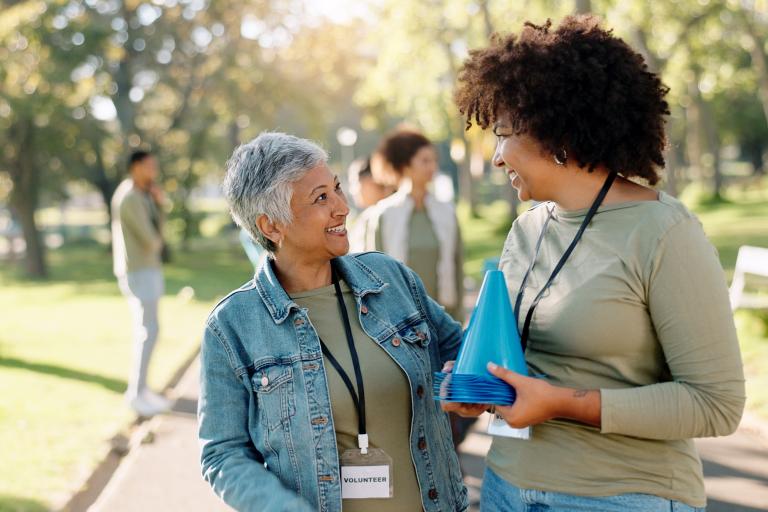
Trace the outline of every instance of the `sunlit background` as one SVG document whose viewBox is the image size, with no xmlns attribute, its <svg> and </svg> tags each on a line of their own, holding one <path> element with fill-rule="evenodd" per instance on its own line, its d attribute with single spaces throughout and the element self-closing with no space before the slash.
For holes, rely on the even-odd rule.
<svg viewBox="0 0 768 512">
<path fill-rule="evenodd" d="M 132 149 L 149 148 L 160 158 L 163 186 L 172 203 L 166 232 L 176 257 L 166 271 L 169 295 L 163 310 L 165 328 L 151 379 L 161 387 L 198 346 L 199 328 L 214 300 L 247 279 L 251 270 L 239 247 L 219 189 L 224 163 L 236 145 L 266 130 L 280 130 L 317 140 L 330 152 L 333 169 L 342 174 L 352 159 L 370 154 L 384 132 L 404 121 L 421 129 L 437 144 L 444 181 L 455 191 L 466 240 L 466 269 L 470 279 L 478 280 L 484 259 L 496 256 L 517 210 L 523 211 L 501 173 L 489 166 L 495 140 L 475 127 L 468 132 L 451 99 L 457 73 L 470 49 L 486 45 L 491 33 L 519 30 L 525 20 L 541 23 L 575 12 L 594 12 L 642 54 L 671 89 L 665 190 L 680 197 L 700 215 L 730 277 L 740 244 L 768 247 L 768 5 L 767 0 L 580 0 L 368 0 L 0 0 L 0 349 L 0 510 L 43 510 L 65 504 L 109 448 L 109 440 L 132 420 L 120 401 L 128 363 L 128 315 L 110 272 L 108 205 Z M 768 417 L 768 317 L 758 312 L 736 315 L 750 377 L 750 408 Z"/>
</svg>

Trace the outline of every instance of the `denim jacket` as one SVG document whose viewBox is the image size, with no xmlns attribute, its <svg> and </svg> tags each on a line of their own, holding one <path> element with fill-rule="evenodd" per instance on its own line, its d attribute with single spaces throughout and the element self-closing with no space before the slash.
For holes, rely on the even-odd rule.
<svg viewBox="0 0 768 512">
<path fill-rule="evenodd" d="M 340 511 L 342 506 L 338 453 L 328 387 L 319 338 L 309 320 L 308 312 L 291 300 L 277 280 L 269 260 L 264 261 L 253 280 L 220 301 L 208 318 L 201 353 L 201 391 L 198 414 L 203 476 L 223 500 L 239 511 Z M 380 344 L 407 375 L 411 392 L 412 416 L 409 442 L 425 511 L 464 511 L 468 506 L 467 493 L 453 446 L 448 418 L 432 395 L 432 371 L 439 371 L 445 361 L 455 359 L 461 339 L 461 328 L 435 301 L 428 297 L 419 278 L 408 268 L 383 254 L 374 252 L 337 257 L 337 269 L 355 297 L 360 324 L 371 339 Z"/>
</svg>

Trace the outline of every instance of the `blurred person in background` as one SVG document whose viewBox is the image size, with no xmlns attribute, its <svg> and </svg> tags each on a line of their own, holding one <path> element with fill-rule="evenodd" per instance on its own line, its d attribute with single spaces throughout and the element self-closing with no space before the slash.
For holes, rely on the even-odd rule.
<svg viewBox="0 0 768 512">
<path fill-rule="evenodd" d="M 354 202 L 356 213 L 350 217 L 351 226 L 349 236 L 351 252 L 365 252 L 364 242 L 368 236 L 367 230 L 370 224 L 369 218 L 375 211 L 374 206 L 380 201 L 394 192 L 394 187 L 377 179 L 373 174 L 371 166 L 371 158 L 367 157 L 353 161 L 347 170 L 348 190 Z"/>
<path fill-rule="evenodd" d="M 481 504 L 482 511 L 573 510 L 628 511 L 704 510 L 706 499 L 701 464 L 693 438 L 732 434 L 739 424 L 745 401 L 743 369 L 723 269 L 697 218 L 678 200 L 650 187 L 660 182 L 664 159 L 667 87 L 648 69 L 643 57 L 589 16 L 571 16 L 555 28 L 527 23 L 519 34 L 494 38 L 489 47 L 472 51 L 459 76 L 456 98 L 461 113 L 484 128 L 491 127 L 498 140 L 493 164 L 504 169 L 522 201 L 543 201 L 516 219 L 506 240 L 500 263 L 515 310 L 531 378 L 489 363 L 489 371 L 516 389 L 515 404 L 494 409 L 511 427 L 533 431 L 519 437 L 494 437 L 483 481 Z M 481 414 L 485 405 L 445 404 L 445 409 L 468 415 Z"/>
<path fill-rule="evenodd" d="M 148 370 L 159 332 L 158 307 L 164 288 L 162 268 L 164 242 L 162 232 L 164 217 L 163 208 L 165 196 L 156 181 L 158 176 L 158 164 L 156 158 L 148 151 L 135 151 L 129 158 L 129 176 L 117 187 L 111 203 L 113 268 L 120 290 L 127 299 L 131 310 L 133 329 L 133 354 L 126 395 L 126 400 L 139 416 L 148 417 L 168 410 L 171 404 L 163 397 L 150 390 L 147 385 Z"/>
<path fill-rule="evenodd" d="M 238 511 L 369 511 L 466 511 L 467 493 L 449 435 L 447 416 L 432 398 L 432 374 L 457 353 L 462 329 L 426 292 L 416 273 L 380 252 L 350 255 L 345 222 L 350 210 L 337 178 L 327 166 L 327 153 L 312 142 L 280 133 L 264 133 L 236 150 L 229 161 L 223 186 L 234 220 L 269 252 L 252 280 L 220 301 L 207 320 L 201 354 L 201 390 L 198 410 L 202 473 L 216 493 Z M 384 481 L 384 490 L 348 476 L 356 468 Z"/>
<path fill-rule="evenodd" d="M 375 176 L 379 175 L 390 180 L 398 188 L 395 193 L 377 203 L 366 218 L 366 227 L 363 238 L 357 237 L 352 242 L 353 250 L 365 251 L 376 250 L 383 252 L 406 264 L 420 276 L 429 295 L 438 301 L 454 319 L 463 323 L 463 246 L 454 204 L 437 200 L 428 189 L 438 170 L 437 152 L 429 139 L 417 131 L 404 128 L 390 133 L 382 141 L 371 161 Z"/>
<path fill-rule="evenodd" d="M 397 191 L 368 209 L 355 226 L 351 236 L 351 248 L 353 252 L 379 250 L 403 262 L 420 276 L 429 295 L 437 300 L 453 318 L 460 322 L 464 321 L 463 302 L 463 246 L 454 203 L 436 199 L 429 189 L 438 170 L 437 152 L 429 139 L 415 130 L 404 128 L 390 133 L 383 139 L 371 160 L 373 175 L 396 185 Z M 455 447 L 462 442 L 474 421 L 451 413 L 451 429 Z"/>
<path fill-rule="evenodd" d="M 361 212 L 374 205 L 386 197 L 392 194 L 394 188 L 375 179 L 371 167 L 371 162 L 370 158 L 362 158 L 352 162 L 347 171 L 347 177 L 349 186 L 348 190 L 354 201 L 355 207 Z"/>
</svg>

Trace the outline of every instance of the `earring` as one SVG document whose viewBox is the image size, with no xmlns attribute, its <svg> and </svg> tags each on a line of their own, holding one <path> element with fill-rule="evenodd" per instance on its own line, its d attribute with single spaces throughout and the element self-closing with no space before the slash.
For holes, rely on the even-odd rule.
<svg viewBox="0 0 768 512">
<path fill-rule="evenodd" d="M 557 153 L 553 154 L 553 158 L 556 164 L 562 166 L 566 165 L 567 157 L 567 153 L 565 149 L 561 149 L 560 153 Z"/>
</svg>

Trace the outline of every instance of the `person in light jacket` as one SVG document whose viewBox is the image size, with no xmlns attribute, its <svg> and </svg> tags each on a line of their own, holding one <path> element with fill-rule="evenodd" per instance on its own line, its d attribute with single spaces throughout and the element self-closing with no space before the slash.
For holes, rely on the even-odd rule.
<svg viewBox="0 0 768 512">
<path fill-rule="evenodd" d="M 371 162 L 374 172 L 395 182 L 398 188 L 394 194 L 380 201 L 367 211 L 364 219 L 365 227 L 355 230 L 355 238 L 351 241 L 353 251 L 379 250 L 406 264 L 420 276 L 429 295 L 435 298 L 457 321 L 462 322 L 464 318 L 462 301 L 463 293 L 463 246 L 454 203 L 437 200 L 428 189 L 437 171 L 437 154 L 430 140 L 420 133 L 411 129 L 399 129 L 385 136 Z"/>
</svg>

